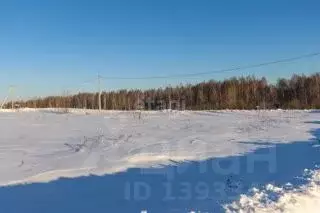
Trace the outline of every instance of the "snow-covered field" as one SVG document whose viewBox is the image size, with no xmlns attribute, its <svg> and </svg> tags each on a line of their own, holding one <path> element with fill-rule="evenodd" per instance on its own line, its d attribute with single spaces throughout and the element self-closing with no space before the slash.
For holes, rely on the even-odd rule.
<svg viewBox="0 0 320 213">
<path fill-rule="evenodd" d="M 188 111 L 136 112 L 104 111 L 100 113 L 95 111 L 72 110 L 68 113 L 50 109 L 35 110 L 23 109 L 18 111 L 2 110 L 0 114 L 0 212 L 128 212 L 157 212 L 162 213 L 173 212 L 317 212 L 320 205 L 320 173 L 317 166 L 320 165 L 320 111 L 287 111 L 283 110 L 263 111 Z"/>
</svg>

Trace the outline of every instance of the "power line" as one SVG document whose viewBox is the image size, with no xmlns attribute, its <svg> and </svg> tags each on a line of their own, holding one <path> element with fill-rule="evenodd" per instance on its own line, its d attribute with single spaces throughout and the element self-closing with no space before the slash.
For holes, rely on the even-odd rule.
<svg viewBox="0 0 320 213">
<path fill-rule="evenodd" d="M 98 85 L 101 85 L 101 81 L 102 79 L 109 80 L 138 80 L 159 79 L 168 79 L 172 78 L 193 77 L 200 76 L 204 75 L 221 73 L 230 72 L 248 69 L 256 68 L 261 67 L 282 63 L 295 61 L 307 58 L 315 57 L 320 55 L 320 52 L 315 52 L 309 54 L 297 56 L 295 57 L 283 59 L 272 61 L 256 64 L 244 66 L 239 66 L 230 68 L 211 71 L 205 72 L 192 73 L 180 74 L 171 75 L 155 76 L 133 77 L 124 77 L 110 76 L 108 77 L 99 75 L 95 78 L 82 82 L 81 85 L 83 85 L 93 83 L 98 83 Z M 100 88 L 99 91 L 101 90 Z"/>
<path fill-rule="evenodd" d="M 190 77 L 204 75 L 219 73 L 229 72 L 242 70 L 255 68 L 277 64 L 281 63 L 290 62 L 312 57 L 319 56 L 320 52 L 316 52 L 310 54 L 302 55 L 290 58 L 282 59 L 274 61 L 267 62 L 256 64 L 244 66 L 240 66 L 231 68 L 217 70 L 213 71 L 203 72 L 193 73 L 181 74 L 171 75 L 157 76 L 137 77 L 115 77 L 117 76 L 112 77 L 112 76 L 108 77 L 104 77 L 100 76 L 100 78 L 111 80 L 129 80 L 158 79 L 165 79 L 183 77 Z"/>
</svg>

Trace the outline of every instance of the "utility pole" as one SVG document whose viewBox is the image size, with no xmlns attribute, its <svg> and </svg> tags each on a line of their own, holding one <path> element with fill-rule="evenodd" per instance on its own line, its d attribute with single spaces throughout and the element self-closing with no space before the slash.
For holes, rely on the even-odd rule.
<svg viewBox="0 0 320 213">
<path fill-rule="evenodd" d="M 98 73 L 98 91 L 99 89 L 98 94 L 99 92 L 98 98 L 98 102 L 99 110 L 101 113 L 101 97 L 102 93 L 101 86 L 101 77 Z"/>
<path fill-rule="evenodd" d="M 14 103 L 13 96 L 14 90 L 14 86 L 11 85 L 9 88 L 9 92 L 11 99 L 11 109 L 14 109 Z"/>
<path fill-rule="evenodd" d="M 9 87 L 9 93 L 5 98 L 0 107 L 0 109 L 2 109 L 6 103 L 9 98 L 11 97 L 11 109 L 15 108 L 14 107 L 14 102 L 13 98 L 14 86 L 12 85 L 10 86 Z"/>
</svg>

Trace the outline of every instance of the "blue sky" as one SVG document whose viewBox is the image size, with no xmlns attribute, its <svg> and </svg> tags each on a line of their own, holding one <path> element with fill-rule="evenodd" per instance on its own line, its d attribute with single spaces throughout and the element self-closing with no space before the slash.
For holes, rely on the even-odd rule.
<svg viewBox="0 0 320 213">
<path fill-rule="evenodd" d="M 275 60 L 319 51 L 320 25 L 320 2 L 316 0 L 270 0 L 266 1 L 260 0 L 249 1 L 243 0 L 128 0 L 56 0 L 52 1 L 34 0 L 1 0 L 0 5 L 0 99 L 7 95 L 9 85 L 16 85 L 15 95 L 25 98 L 33 96 L 59 94 L 65 91 L 75 92 L 97 89 L 97 84 L 92 80 L 99 74 L 105 76 L 133 77 L 203 72 Z M 171 84 L 194 82 L 207 79 L 221 79 L 233 76 L 253 74 L 257 76 L 265 76 L 273 82 L 279 77 L 287 77 L 294 73 L 312 73 L 320 71 L 319 57 L 304 60 L 248 70 L 202 76 L 195 78 L 144 80 L 103 80 L 103 87 L 107 90 L 125 88 L 144 88 L 164 86 Z"/>
</svg>

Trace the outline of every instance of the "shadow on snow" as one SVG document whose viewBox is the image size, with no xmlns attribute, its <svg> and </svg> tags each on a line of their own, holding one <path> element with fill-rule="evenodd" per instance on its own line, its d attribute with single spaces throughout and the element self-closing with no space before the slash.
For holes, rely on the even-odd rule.
<svg viewBox="0 0 320 213">
<path fill-rule="evenodd" d="M 320 129 L 315 129 L 311 131 L 314 138 L 309 141 L 293 142 L 288 144 L 254 143 L 243 142 L 242 145 L 253 144 L 258 148 L 256 150 L 242 155 L 208 159 L 203 161 L 193 162 L 173 162 L 173 165 L 147 169 L 135 168 L 119 173 L 101 176 L 90 176 L 71 179 L 63 178 L 47 183 L 38 183 L 5 187 L 0 187 L 0 211 L 8 213 L 65 213 L 73 212 L 82 213 L 92 212 L 97 213 L 109 213 L 113 212 L 122 213 L 139 213 L 143 210 L 153 213 L 182 212 L 198 211 L 205 212 L 224 212 L 222 205 L 239 199 L 240 194 L 245 194 L 252 186 L 261 187 L 269 183 L 281 186 L 290 181 L 295 187 L 305 184 L 305 180 L 297 178 L 302 175 L 305 168 L 311 169 L 320 162 L 319 148 L 312 145 L 318 142 L 314 139 L 320 136 Z M 319 124 L 316 120 L 315 124 Z"/>
</svg>

